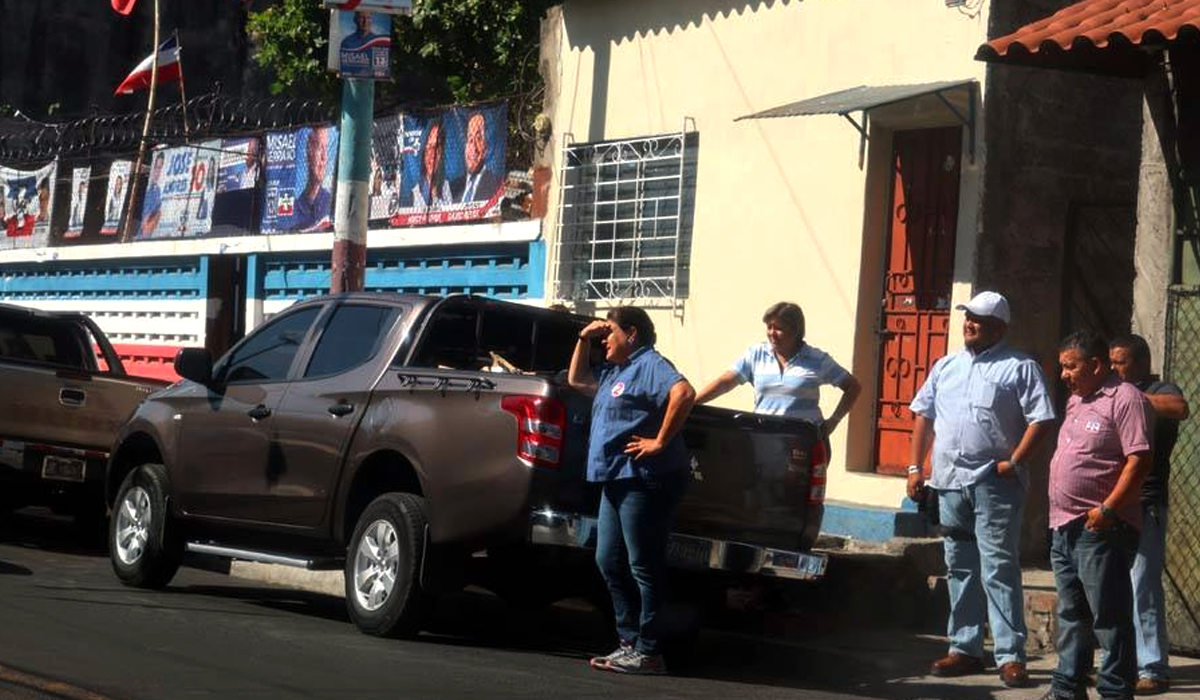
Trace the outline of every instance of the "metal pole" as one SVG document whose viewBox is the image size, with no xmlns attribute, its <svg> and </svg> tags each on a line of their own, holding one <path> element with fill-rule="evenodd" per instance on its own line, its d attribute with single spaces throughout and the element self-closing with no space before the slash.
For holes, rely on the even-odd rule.
<svg viewBox="0 0 1200 700">
<path fill-rule="evenodd" d="M 335 225 L 331 264 L 331 293 L 363 290 L 365 276 L 367 229 L 370 201 L 369 185 L 374 94 L 374 82 L 369 79 L 344 78 L 343 82 L 339 142 L 338 170 L 334 221 Z"/>
<path fill-rule="evenodd" d="M 185 88 L 184 75 L 182 56 L 182 47 L 177 28 L 174 33 L 178 52 L 177 61 L 179 68 L 179 82 L 180 86 L 182 114 L 184 125 L 185 143 L 190 142 L 190 130 L 187 109 L 187 101 Z"/>
<path fill-rule="evenodd" d="M 136 185 L 136 178 L 140 176 L 144 163 L 151 122 L 155 106 L 158 71 L 158 58 L 160 39 L 160 12 L 159 0 L 154 0 L 153 9 L 154 24 L 153 31 L 152 59 L 148 103 L 142 134 L 139 144 L 139 148 L 131 180 Z M 131 186 L 129 202 L 121 237 L 121 243 L 128 243 L 132 237 L 136 211 L 141 207 L 139 192 L 136 186 Z"/>
</svg>

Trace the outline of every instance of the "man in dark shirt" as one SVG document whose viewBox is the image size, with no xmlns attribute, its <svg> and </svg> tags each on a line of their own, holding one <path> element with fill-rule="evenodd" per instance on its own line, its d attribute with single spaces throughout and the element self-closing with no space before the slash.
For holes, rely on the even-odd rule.
<svg viewBox="0 0 1200 700">
<path fill-rule="evenodd" d="M 1159 694 L 1169 689 L 1169 645 L 1167 637 L 1162 577 L 1165 557 L 1165 545 L 1168 516 L 1168 487 L 1170 472 L 1170 457 L 1178 435 L 1178 421 L 1189 416 L 1188 403 L 1177 385 L 1161 381 L 1150 373 L 1150 352 L 1146 341 L 1137 334 L 1115 338 L 1110 344 L 1110 359 L 1113 369 L 1124 381 L 1132 383 L 1145 394 L 1154 409 L 1155 425 L 1153 436 L 1153 467 L 1142 486 L 1143 527 L 1131 573 L 1134 596 L 1138 676 L 1135 692 L 1140 695 Z"/>
</svg>

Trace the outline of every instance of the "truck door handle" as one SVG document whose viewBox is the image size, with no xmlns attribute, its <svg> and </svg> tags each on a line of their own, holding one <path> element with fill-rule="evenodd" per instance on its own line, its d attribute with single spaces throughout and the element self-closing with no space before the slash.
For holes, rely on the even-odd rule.
<svg viewBox="0 0 1200 700">
<path fill-rule="evenodd" d="M 335 417 L 341 417 L 349 414 L 353 412 L 355 408 L 353 404 L 345 401 L 341 401 L 328 407 L 328 412 Z"/>
<path fill-rule="evenodd" d="M 260 404 L 247 412 L 248 416 L 255 420 L 260 420 L 269 417 L 272 413 L 270 409 L 265 406 Z"/>
<path fill-rule="evenodd" d="M 61 405 L 73 407 L 82 407 L 86 400 L 86 394 L 83 390 L 68 388 L 62 388 L 59 394 L 59 401 Z"/>
</svg>

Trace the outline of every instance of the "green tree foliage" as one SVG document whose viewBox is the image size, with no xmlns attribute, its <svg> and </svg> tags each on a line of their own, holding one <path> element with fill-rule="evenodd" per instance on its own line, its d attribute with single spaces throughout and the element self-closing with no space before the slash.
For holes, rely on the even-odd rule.
<svg viewBox="0 0 1200 700">
<path fill-rule="evenodd" d="M 477 102 L 504 97 L 510 99 L 510 135 L 516 137 L 510 144 L 510 162 L 529 162 L 524 133 L 540 107 L 542 81 L 537 69 L 540 22 L 546 10 L 562 0 L 415 0 L 412 17 L 397 16 L 393 23 L 393 73 L 397 82 L 377 84 L 377 104 L 436 104 Z M 262 11 L 251 13 L 247 29 L 256 47 L 255 61 L 272 75 L 272 92 L 328 98 L 337 96 L 338 80 L 325 70 L 329 14 L 316 0 L 280 0 Z"/>
</svg>

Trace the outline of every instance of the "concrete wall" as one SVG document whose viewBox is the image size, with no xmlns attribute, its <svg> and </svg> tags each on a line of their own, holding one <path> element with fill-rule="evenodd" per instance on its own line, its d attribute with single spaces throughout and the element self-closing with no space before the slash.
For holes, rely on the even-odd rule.
<svg viewBox="0 0 1200 700">
<path fill-rule="evenodd" d="M 1109 224 L 1127 233 L 1113 238 L 1113 255 L 1133 258 L 1142 108 L 1141 81 L 993 65 L 988 70 L 985 119 L 988 136 L 988 167 L 984 179 L 982 227 L 976 261 L 978 285 L 1004 292 L 1011 301 L 1014 319 L 1010 331 L 1010 342 L 1040 359 L 1061 407 L 1065 398 L 1057 377 L 1057 342 L 1072 329 L 1064 326 L 1064 294 L 1069 283 L 1067 250 L 1073 206 L 1111 207 L 1115 218 Z M 1026 513 L 1025 555 L 1044 556 L 1046 544 L 1048 458 L 1053 448 L 1053 435 L 1036 462 Z M 994 6 L 989 36 L 1001 36 L 1071 3 L 1061 2 L 999 3 Z M 1131 302 L 1133 289 L 1122 291 Z"/>
<path fill-rule="evenodd" d="M 891 85 L 984 77 L 985 67 L 971 59 L 984 37 L 988 2 L 973 14 L 947 7 L 941 0 L 798 1 L 666 0 L 659 2 L 573 0 L 548 17 L 542 69 L 548 73 L 547 112 L 553 121 L 555 143 L 546 158 L 557 167 L 556 147 L 565 133 L 580 142 L 678 133 L 685 117 L 694 117 L 700 136 L 689 288 L 681 319 L 662 309 L 653 313 L 662 349 L 697 386 L 715 377 L 762 335 L 761 312 L 782 298 L 800 303 L 807 313 L 809 342 L 828 351 L 863 381 L 865 392 L 850 419 L 834 436 L 834 456 L 828 491 L 829 498 L 894 507 L 903 499 L 903 480 L 870 474 L 877 348 L 876 328 L 885 235 L 891 136 L 886 123 L 873 128 L 865 168 L 859 168 L 859 133 L 838 115 L 734 122 L 735 117 L 857 85 Z M 970 290 L 984 149 L 981 143 L 976 164 L 963 166 L 955 302 L 965 299 Z M 718 401 L 724 406 L 749 408 L 753 392 L 744 388 Z M 553 245 L 558 192 L 552 189 L 551 212 L 544 229 Z M 841 392 L 827 390 L 821 406 L 831 412 Z"/>
</svg>

